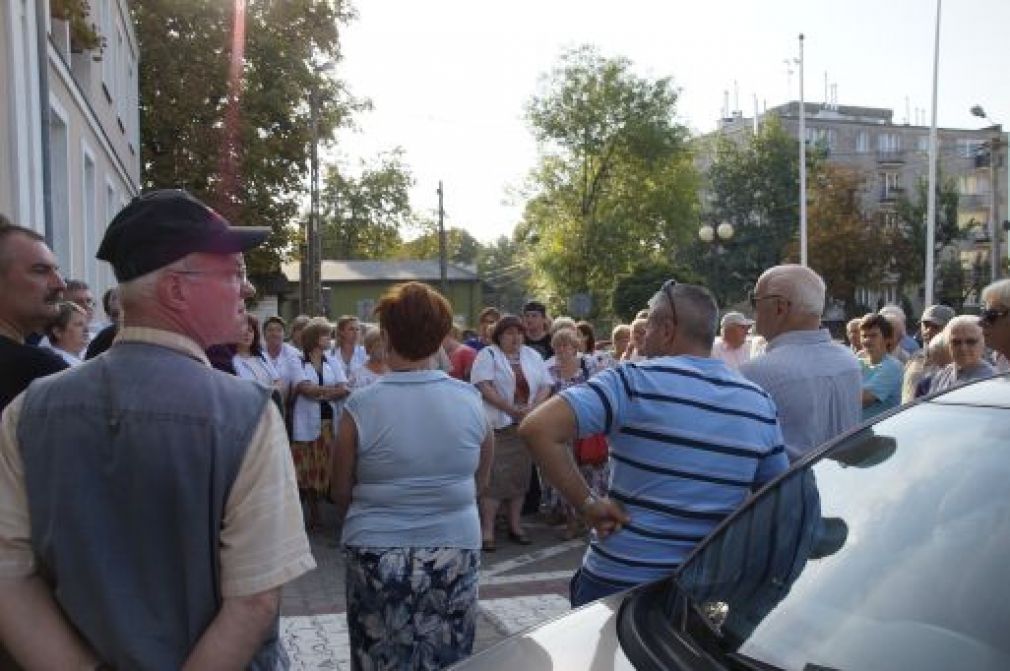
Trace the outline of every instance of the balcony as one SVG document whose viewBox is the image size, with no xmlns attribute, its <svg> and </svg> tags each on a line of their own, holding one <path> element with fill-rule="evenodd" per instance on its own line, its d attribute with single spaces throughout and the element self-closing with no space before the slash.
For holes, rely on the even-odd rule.
<svg viewBox="0 0 1010 671">
<path fill-rule="evenodd" d="M 905 163 L 905 154 L 904 150 L 878 150 L 877 155 L 877 162 L 882 165 L 900 165 Z"/>
<path fill-rule="evenodd" d="M 904 187 L 894 186 L 890 187 L 881 188 L 879 199 L 880 203 L 893 203 L 895 202 L 904 195 L 905 191 Z"/>
</svg>

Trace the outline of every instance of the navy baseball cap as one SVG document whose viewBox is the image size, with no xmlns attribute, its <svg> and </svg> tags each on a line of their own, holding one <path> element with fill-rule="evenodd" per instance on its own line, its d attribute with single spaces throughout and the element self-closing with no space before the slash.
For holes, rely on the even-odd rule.
<svg viewBox="0 0 1010 671">
<path fill-rule="evenodd" d="M 263 243 L 271 231 L 268 227 L 234 227 L 221 215 L 185 191 L 176 189 L 162 189 L 148 192 L 136 197 L 120 211 L 109 225 L 96 255 L 98 259 L 109 262 L 118 281 L 125 282 L 168 265 L 192 253 L 228 254 L 246 251 Z"/>
</svg>

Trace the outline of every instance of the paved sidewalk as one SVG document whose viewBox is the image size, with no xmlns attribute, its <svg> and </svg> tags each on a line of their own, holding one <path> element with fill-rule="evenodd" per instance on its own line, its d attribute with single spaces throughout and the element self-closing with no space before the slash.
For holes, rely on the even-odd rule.
<svg viewBox="0 0 1010 671">
<path fill-rule="evenodd" d="M 497 553 L 485 553 L 482 558 L 479 611 L 473 652 L 481 651 L 510 635 L 568 611 L 568 582 L 585 546 L 581 540 L 563 542 L 556 539 L 554 528 L 528 521 L 525 527 L 535 544 L 523 546 L 499 542 Z M 310 542 L 318 568 L 283 588 L 281 604 L 281 637 L 292 663 L 292 669 L 350 669 L 345 611 L 346 607 L 343 558 L 333 531 L 332 521 L 325 515 L 331 511 L 324 509 L 324 517 L 329 524 L 327 532 L 310 534 Z"/>
</svg>

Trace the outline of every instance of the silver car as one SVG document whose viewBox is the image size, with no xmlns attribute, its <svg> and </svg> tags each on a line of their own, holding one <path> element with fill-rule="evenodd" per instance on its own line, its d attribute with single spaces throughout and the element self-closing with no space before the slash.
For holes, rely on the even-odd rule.
<svg viewBox="0 0 1010 671">
<path fill-rule="evenodd" d="M 959 388 L 900 409 L 863 426 L 813 452 L 732 515 L 691 554 L 674 577 L 604 599 L 508 639 L 458 665 L 455 669 L 564 670 L 682 669 L 897 670 L 1010 670 L 1010 377 L 1004 375 Z"/>
</svg>

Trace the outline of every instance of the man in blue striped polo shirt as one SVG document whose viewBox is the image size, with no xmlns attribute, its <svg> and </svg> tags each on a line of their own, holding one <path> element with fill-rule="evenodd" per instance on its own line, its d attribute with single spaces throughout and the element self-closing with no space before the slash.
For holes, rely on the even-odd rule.
<svg viewBox="0 0 1010 671">
<path fill-rule="evenodd" d="M 697 543 L 749 496 L 750 492 L 785 470 L 788 465 L 774 401 L 759 387 L 728 368 L 722 361 L 710 357 L 719 311 L 710 293 L 701 287 L 667 281 L 651 300 L 645 339 L 646 362 L 630 363 L 597 374 L 588 383 L 567 389 L 534 411 L 523 423 L 519 432 L 548 479 L 595 530 L 581 567 L 571 581 L 572 606 L 670 575 Z M 595 498 L 568 454 L 572 439 L 602 432 L 609 436 L 612 472 L 608 498 Z"/>
</svg>

